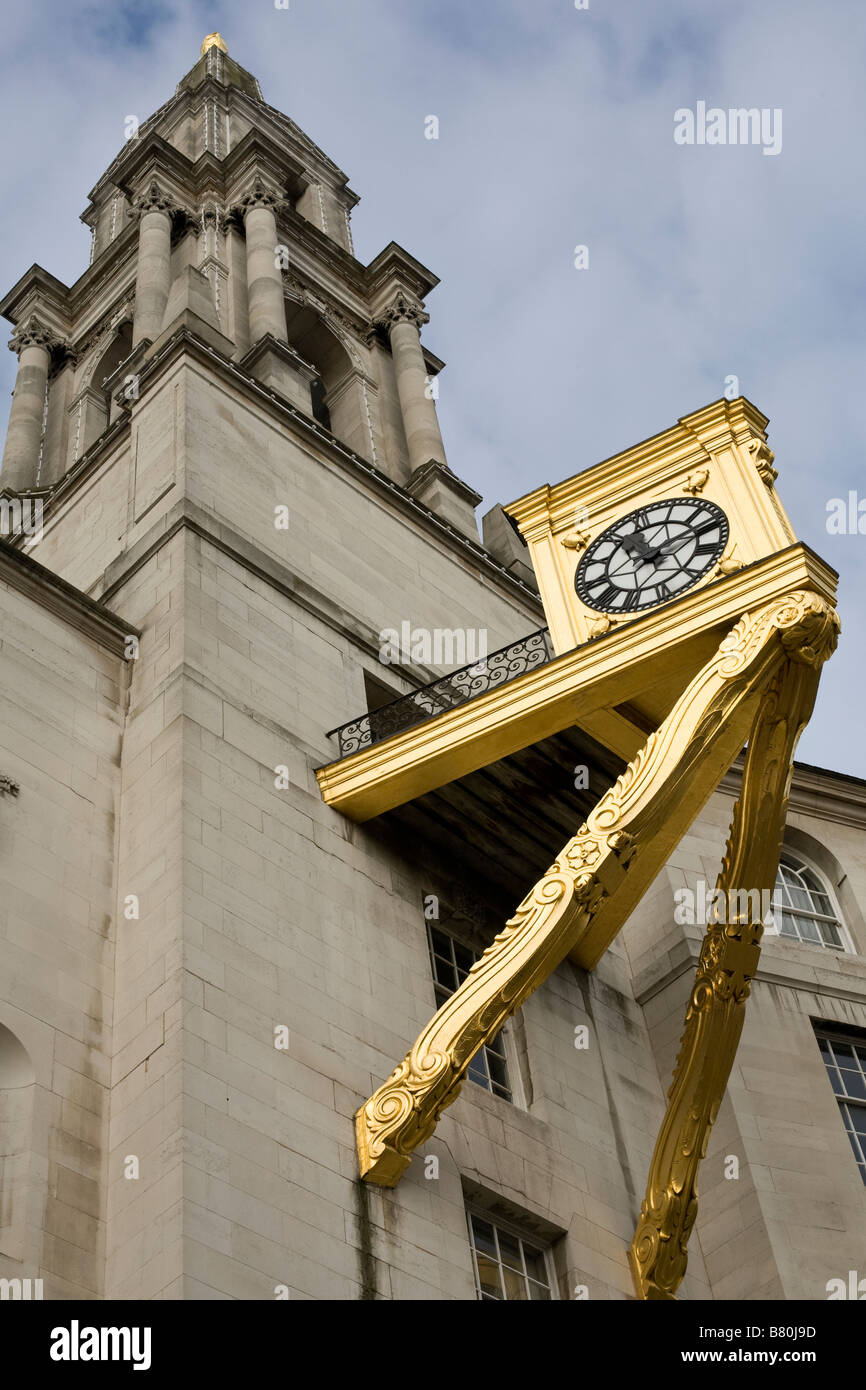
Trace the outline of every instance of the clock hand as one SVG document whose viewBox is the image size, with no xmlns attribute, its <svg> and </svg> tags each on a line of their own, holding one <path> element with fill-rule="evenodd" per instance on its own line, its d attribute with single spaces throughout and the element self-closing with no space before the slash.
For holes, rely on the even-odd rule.
<svg viewBox="0 0 866 1390">
<path fill-rule="evenodd" d="M 695 539 L 691 533 L 687 533 L 686 535 L 672 538 L 664 542 L 655 549 L 655 556 L 661 555 L 666 556 L 674 553 L 685 544 L 689 541 Z"/>
<path fill-rule="evenodd" d="M 624 538 L 621 542 L 622 548 L 634 559 L 635 552 L 640 558 L 647 559 L 653 559 L 658 552 L 650 547 L 647 543 L 644 537 L 637 533 L 635 533 Z"/>
</svg>

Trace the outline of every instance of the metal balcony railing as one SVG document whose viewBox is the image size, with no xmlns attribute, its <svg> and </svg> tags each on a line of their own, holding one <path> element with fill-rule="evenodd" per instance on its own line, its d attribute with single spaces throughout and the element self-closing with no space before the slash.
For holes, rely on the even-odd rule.
<svg viewBox="0 0 866 1390">
<path fill-rule="evenodd" d="M 548 662 L 554 655 L 548 628 L 542 628 L 515 642 L 422 688 L 388 703 L 329 732 L 328 736 L 337 738 L 340 759 L 350 756 L 426 720 L 471 700 Z"/>
</svg>

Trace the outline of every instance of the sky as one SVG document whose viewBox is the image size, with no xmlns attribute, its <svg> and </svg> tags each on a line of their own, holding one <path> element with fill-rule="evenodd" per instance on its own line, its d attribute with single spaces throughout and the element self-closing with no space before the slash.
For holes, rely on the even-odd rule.
<svg viewBox="0 0 866 1390">
<path fill-rule="evenodd" d="M 0 111 L 6 214 L 0 223 L 0 292 L 35 261 L 70 285 L 88 266 L 89 232 L 78 220 L 93 184 L 121 148 L 127 116 L 146 119 L 196 61 L 204 34 L 219 29 L 233 57 L 259 78 L 266 101 L 290 115 L 347 173 L 362 201 L 352 217 L 356 254 L 366 264 L 392 239 L 407 248 L 443 281 L 428 299 L 427 345 L 448 363 L 440 379 L 439 413 L 451 468 L 485 495 L 482 512 L 546 482 L 556 482 L 665 428 L 724 393 L 729 377 L 769 418 L 779 489 L 798 535 L 839 571 L 843 639 L 824 672 L 815 714 L 797 753 L 801 760 L 866 778 L 862 707 L 866 522 L 866 342 L 864 338 L 866 7 L 862 0 L 664 0 L 590 0 L 582 10 L 571 0 L 292 0 L 284 10 L 268 0 L 227 3 L 42 2 L 37 7 L 4 5 L 0 22 Z M 753 107 L 781 112 L 781 149 L 765 155 L 761 145 L 677 144 L 674 113 L 707 108 Z M 863 502 L 863 534 L 828 532 L 828 506 L 852 492 Z M 0 355 L 0 436 L 14 378 L 14 355 Z M 429 115 L 439 117 L 439 140 L 424 138 Z M 577 245 L 588 247 L 588 267 L 575 268 Z"/>
</svg>

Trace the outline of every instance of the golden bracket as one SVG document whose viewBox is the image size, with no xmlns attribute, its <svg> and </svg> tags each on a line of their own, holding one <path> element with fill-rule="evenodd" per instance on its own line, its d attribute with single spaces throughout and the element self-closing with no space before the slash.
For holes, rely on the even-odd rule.
<svg viewBox="0 0 866 1390">
<path fill-rule="evenodd" d="M 761 909 L 775 885 L 796 745 L 814 706 L 821 666 L 835 644 L 839 621 L 829 614 L 818 641 L 789 646 L 796 627 L 782 633 L 789 656 L 765 686 L 749 740 L 740 796 L 735 806 L 726 852 L 716 886 L 714 919 L 708 925 L 685 1018 L 685 1025 L 665 1116 L 655 1147 L 645 1197 L 628 1257 L 640 1299 L 672 1300 L 686 1272 L 688 1240 L 697 1215 L 697 1175 L 729 1078 L 744 1022 L 746 1004 L 758 964 L 763 926 Z"/>
<path fill-rule="evenodd" d="M 368 1181 L 394 1187 L 410 1162 L 414 1150 L 430 1136 L 443 1109 L 456 1099 L 473 1056 L 570 952 L 593 964 L 605 950 L 755 727 L 743 807 L 761 799 L 761 817 L 773 811 L 772 825 L 780 824 L 780 771 L 770 776 L 769 766 L 789 768 L 793 742 L 781 729 L 805 723 L 819 668 L 835 647 L 839 624 L 834 608 L 818 594 L 797 591 L 744 616 L 724 638 L 716 655 L 695 677 L 664 720 L 474 966 L 465 981 L 434 1016 L 398 1067 L 356 1113 L 356 1130 L 361 1176 Z M 684 1223 L 665 1196 L 679 1179 L 673 1176 L 680 1110 L 669 1125 L 674 1148 L 655 1155 L 652 1190 L 637 1238 L 636 1268 L 650 1270 L 653 1260 L 651 1229 L 659 1228 L 657 1247 L 667 1249 L 674 1230 L 683 1252 L 694 1217 Z M 681 1072 L 688 1078 L 706 1064 L 702 1050 L 725 1031 L 722 1023 L 710 1032 L 698 1030 L 694 1051 L 681 1057 Z M 746 856 L 740 863 L 735 836 L 728 875 L 753 869 L 754 809 L 736 823 L 750 826 Z M 710 1104 L 691 1138 L 695 1172 L 715 1110 Z M 723 1091 L 730 1063 L 710 1066 Z M 759 863 L 764 877 L 778 851 L 774 831 L 772 851 Z M 638 1287 L 644 1292 L 657 1277 L 651 1272 Z M 749 946 L 741 969 L 751 964 L 755 948 Z M 789 701 L 798 701 L 795 720 Z"/>
</svg>

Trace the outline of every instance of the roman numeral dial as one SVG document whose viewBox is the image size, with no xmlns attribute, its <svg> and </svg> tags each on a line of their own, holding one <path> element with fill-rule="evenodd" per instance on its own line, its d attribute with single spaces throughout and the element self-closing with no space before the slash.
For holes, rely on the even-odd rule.
<svg viewBox="0 0 866 1390">
<path fill-rule="evenodd" d="M 729 539 L 729 523 L 724 511 L 714 503 L 697 498 L 673 498 L 651 503 L 634 511 L 612 524 L 591 544 L 579 564 L 575 576 L 575 591 L 584 604 L 595 611 L 624 615 L 673 600 L 697 583 L 719 560 Z"/>
</svg>

